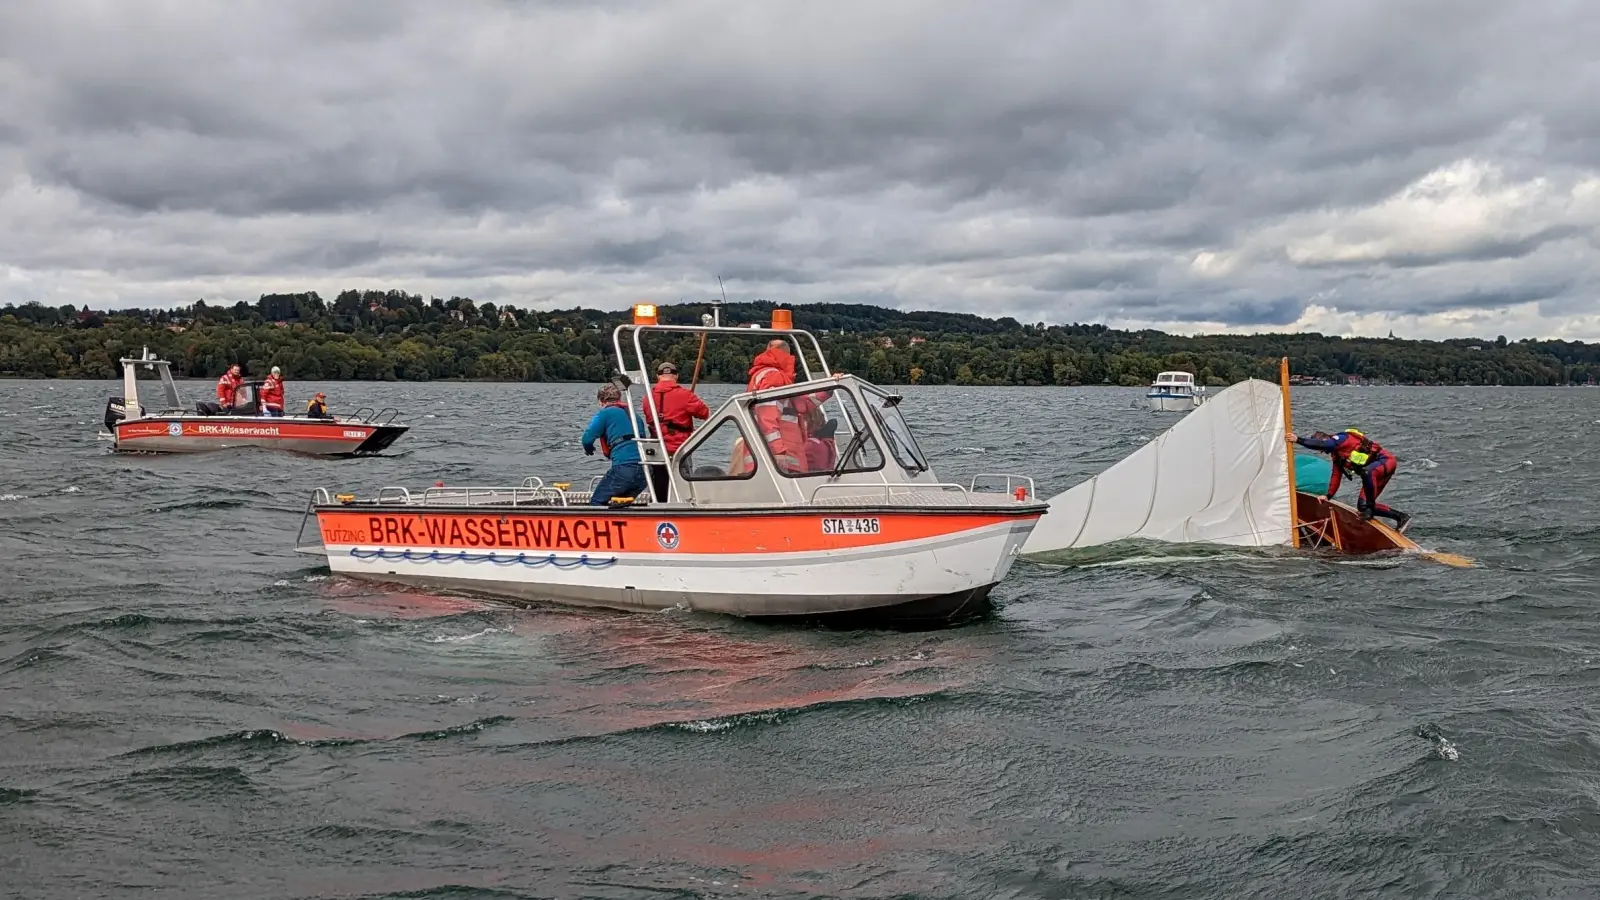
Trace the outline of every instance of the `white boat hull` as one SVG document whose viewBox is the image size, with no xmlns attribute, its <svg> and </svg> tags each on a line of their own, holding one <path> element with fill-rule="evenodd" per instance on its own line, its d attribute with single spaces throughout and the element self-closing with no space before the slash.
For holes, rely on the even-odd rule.
<svg viewBox="0 0 1600 900">
<path fill-rule="evenodd" d="M 1147 402 L 1151 411 L 1166 412 L 1186 412 L 1191 411 L 1200 405 L 1196 398 L 1192 396 L 1163 394 L 1147 394 Z"/>
<path fill-rule="evenodd" d="M 515 600 L 642 611 L 678 608 L 747 617 L 949 619 L 986 608 L 989 590 L 1007 575 L 1044 506 L 1034 502 L 1031 514 L 949 517 L 950 527 L 927 524 L 940 516 L 853 510 L 783 517 L 788 522 L 767 524 L 771 516 L 708 515 L 573 510 L 565 516 L 535 515 L 453 516 L 474 519 L 485 538 L 475 546 L 423 533 L 425 516 L 415 516 L 410 530 L 375 524 L 382 517 L 318 511 L 330 571 L 369 580 L 484 593 Z M 906 540 L 880 540 L 898 533 L 886 526 L 877 534 L 836 534 L 818 541 L 824 519 L 838 522 L 841 515 L 850 521 L 890 522 L 895 518 L 923 519 L 912 530 L 938 532 Z M 565 520 L 573 525 L 569 542 L 517 539 L 543 524 Z M 589 523 L 582 535 L 607 533 L 582 547 L 578 520 Z M 794 535 L 782 542 L 797 549 L 785 552 L 772 538 L 785 530 Z M 692 552 L 719 543 L 736 552 Z M 425 514 L 439 529 L 440 515 Z M 384 543 L 369 540 L 376 529 Z M 375 523 L 363 530 L 363 517 Z"/>
</svg>

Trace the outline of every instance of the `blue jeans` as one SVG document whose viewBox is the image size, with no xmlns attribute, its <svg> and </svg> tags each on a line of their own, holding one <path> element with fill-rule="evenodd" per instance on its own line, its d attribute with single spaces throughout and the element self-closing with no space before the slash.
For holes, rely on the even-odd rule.
<svg viewBox="0 0 1600 900">
<path fill-rule="evenodd" d="M 613 497 L 634 497 L 646 490 L 647 485 L 643 466 L 637 462 L 613 464 L 596 486 L 590 501 L 591 505 L 607 505 Z"/>
</svg>

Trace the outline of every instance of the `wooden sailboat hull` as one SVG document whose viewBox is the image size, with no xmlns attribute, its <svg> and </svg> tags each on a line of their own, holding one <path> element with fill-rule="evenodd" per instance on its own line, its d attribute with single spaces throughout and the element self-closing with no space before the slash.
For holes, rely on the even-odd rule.
<svg viewBox="0 0 1600 900">
<path fill-rule="evenodd" d="M 1363 520 L 1355 508 L 1336 500 L 1330 500 L 1320 495 L 1295 491 L 1296 516 L 1300 547 L 1312 549 L 1334 549 L 1347 554 L 1359 555 L 1390 551 L 1416 551 L 1422 548 L 1382 520 L 1374 519 Z"/>
</svg>

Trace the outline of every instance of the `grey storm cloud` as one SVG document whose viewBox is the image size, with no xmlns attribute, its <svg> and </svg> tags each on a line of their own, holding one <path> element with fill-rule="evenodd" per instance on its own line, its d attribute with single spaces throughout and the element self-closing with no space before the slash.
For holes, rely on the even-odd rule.
<svg viewBox="0 0 1600 900">
<path fill-rule="evenodd" d="M 387 287 L 524 304 L 620 306 L 635 299 L 710 295 L 720 274 L 734 293 L 784 301 L 859 300 L 1048 320 L 1196 328 L 1379 328 L 1390 319 L 1448 332 L 1443 314 L 1469 308 L 1535 333 L 1599 336 L 1600 66 L 1593 61 L 1600 19 L 1575 2 L 1216 0 L 1212 2 L 875 0 L 871 2 L 527 2 L 380 0 L 185 3 L 174 0 L 18 0 L 0 5 L 0 300 L 124 306 L 252 298 L 261 291 Z"/>
</svg>

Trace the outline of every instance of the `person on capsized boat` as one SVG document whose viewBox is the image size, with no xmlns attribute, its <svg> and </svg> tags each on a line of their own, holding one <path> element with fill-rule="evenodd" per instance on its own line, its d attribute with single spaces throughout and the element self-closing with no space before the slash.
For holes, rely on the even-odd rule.
<svg viewBox="0 0 1600 900">
<path fill-rule="evenodd" d="M 306 415 L 309 418 L 324 419 L 331 419 L 332 417 L 327 410 L 325 392 L 317 392 L 312 400 L 308 401 Z"/>
<path fill-rule="evenodd" d="M 285 394 L 283 381 L 281 375 L 281 369 L 277 366 L 273 366 L 269 375 L 262 384 L 260 391 L 260 398 L 263 409 L 263 414 L 270 417 L 282 417 L 284 413 Z"/>
<path fill-rule="evenodd" d="M 596 393 L 600 407 L 581 436 L 585 455 L 593 455 L 597 441 L 603 454 L 612 465 L 595 487 L 590 501 L 592 505 L 608 505 L 614 497 L 634 498 L 647 487 L 644 472 L 627 406 L 621 402 L 621 390 L 615 384 L 606 384 Z"/>
<path fill-rule="evenodd" d="M 1404 533 L 1411 519 L 1410 515 L 1379 502 L 1378 497 L 1397 470 L 1397 458 L 1359 430 L 1349 428 L 1333 435 L 1317 431 L 1308 436 L 1299 436 L 1291 432 L 1286 436 L 1290 441 L 1306 448 L 1330 454 L 1333 462 L 1326 497 L 1332 500 L 1341 484 L 1344 473 L 1359 478 L 1361 486 L 1357 500 L 1357 509 L 1363 519 L 1370 519 L 1376 516 L 1393 519 L 1397 531 Z"/>
<path fill-rule="evenodd" d="M 236 390 L 242 385 L 241 365 L 233 364 L 219 379 L 216 386 L 216 392 L 217 402 L 224 412 L 231 411 L 234 406 Z"/>
<path fill-rule="evenodd" d="M 658 379 L 652 390 L 653 407 L 647 402 L 644 407 L 646 421 L 652 432 L 661 438 L 666 454 L 670 458 L 692 434 L 695 419 L 704 420 L 709 419 L 710 409 L 693 391 L 679 384 L 677 364 L 667 361 L 658 365 Z M 647 466 L 654 495 L 659 502 L 667 501 L 669 482 L 667 467 L 664 463 Z M 660 428 L 654 418 L 658 411 L 661 420 Z"/>
</svg>

